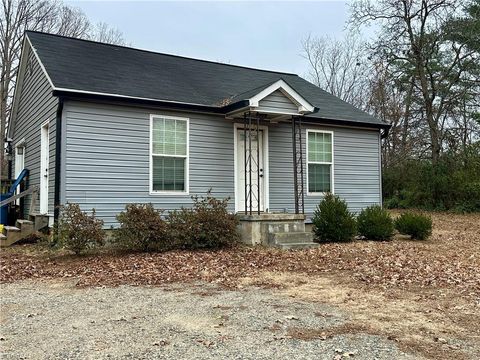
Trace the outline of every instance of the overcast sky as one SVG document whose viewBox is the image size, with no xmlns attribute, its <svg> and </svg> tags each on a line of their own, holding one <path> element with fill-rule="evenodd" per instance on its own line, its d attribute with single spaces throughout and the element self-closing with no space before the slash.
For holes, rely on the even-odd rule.
<svg viewBox="0 0 480 360">
<path fill-rule="evenodd" d="M 216 2 L 110 1 L 66 1 L 70 4 L 81 8 L 93 22 L 103 21 L 121 30 L 127 39 L 135 47 L 179 55 L 254 67 L 305 74 L 307 66 L 301 55 L 301 40 L 309 34 L 320 35 L 342 36 L 348 14 L 348 8 L 345 1 L 275 2 L 234 2 L 230 1 Z"/>
</svg>

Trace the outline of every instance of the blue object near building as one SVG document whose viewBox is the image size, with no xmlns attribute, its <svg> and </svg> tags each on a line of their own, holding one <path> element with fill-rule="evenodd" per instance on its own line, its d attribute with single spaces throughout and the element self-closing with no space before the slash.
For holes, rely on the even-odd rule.
<svg viewBox="0 0 480 360">
<path fill-rule="evenodd" d="M 11 197 L 15 194 L 16 189 L 20 184 L 28 175 L 29 172 L 28 169 L 23 169 L 21 173 L 20 173 L 18 177 L 12 185 L 9 190 L 8 193 L 2 194 L 0 194 L 0 201 L 6 200 L 7 199 Z M 9 204 L 2 206 L 0 210 L 0 223 L 4 225 L 7 225 L 8 221 L 8 212 Z"/>
</svg>

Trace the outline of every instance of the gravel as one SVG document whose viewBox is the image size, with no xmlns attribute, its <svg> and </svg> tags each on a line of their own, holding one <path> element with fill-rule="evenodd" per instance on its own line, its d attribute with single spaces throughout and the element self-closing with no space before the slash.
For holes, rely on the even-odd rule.
<svg viewBox="0 0 480 360">
<path fill-rule="evenodd" d="M 0 358 L 5 359 L 346 359 L 412 359 L 416 357 L 401 352 L 394 342 L 382 337 L 357 332 L 350 334 L 334 335 L 325 339 L 302 340 L 288 336 L 288 329 L 329 329 L 348 323 L 348 315 L 331 306 L 319 303 L 307 302 L 281 295 L 273 289 L 248 288 L 234 291 L 227 291 L 205 283 L 191 285 L 177 284 L 161 287 L 137 287 L 127 286 L 100 288 L 76 288 L 72 282 L 30 280 L 1 285 Z"/>
</svg>

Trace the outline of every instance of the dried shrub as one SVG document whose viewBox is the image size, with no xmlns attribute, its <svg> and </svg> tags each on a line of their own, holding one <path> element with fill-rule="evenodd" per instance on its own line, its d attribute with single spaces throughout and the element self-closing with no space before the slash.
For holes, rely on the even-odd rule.
<svg viewBox="0 0 480 360">
<path fill-rule="evenodd" d="M 113 231 L 113 242 L 119 247 L 128 250 L 139 250 L 143 251 L 162 250 L 167 250 L 170 246 L 170 238 L 167 233 L 167 226 L 166 222 L 162 217 L 163 210 L 155 209 L 152 204 L 127 204 L 124 211 L 115 217 L 121 226 Z"/>
<path fill-rule="evenodd" d="M 106 234 L 103 228 L 103 220 L 96 218 L 95 209 L 92 209 L 91 215 L 81 210 L 79 205 L 74 203 L 67 203 L 67 205 L 60 208 L 60 217 L 56 229 L 56 240 L 61 246 L 78 254 L 86 250 L 94 247 L 103 245 Z"/>
<path fill-rule="evenodd" d="M 373 240 L 390 240 L 394 233 L 394 224 L 393 220 L 388 212 L 378 205 L 373 205 L 362 210 L 357 218 L 358 234 L 368 239 Z"/>
<path fill-rule="evenodd" d="M 418 214 L 410 212 L 406 212 L 396 219 L 395 224 L 395 228 L 402 234 L 406 235 L 410 235 L 411 239 L 426 240 L 432 233 L 432 219 L 428 216 L 422 214 Z"/>
<path fill-rule="evenodd" d="M 234 214 L 230 214 L 227 209 L 229 198 L 223 199 L 217 199 L 211 195 L 210 190 L 205 197 L 192 196 L 193 208 L 183 208 L 170 212 L 168 217 L 169 223 L 169 234 L 174 240 L 176 247 L 193 249 L 202 248 L 217 248 L 230 246 L 239 241 L 239 235 L 237 227 L 239 223 L 238 219 Z"/>
<path fill-rule="evenodd" d="M 327 193 L 314 212 L 312 220 L 313 226 L 313 230 L 318 240 L 323 241 L 349 241 L 356 235 L 356 221 L 354 216 L 348 209 L 346 202 L 338 197 L 330 193 Z"/>
</svg>

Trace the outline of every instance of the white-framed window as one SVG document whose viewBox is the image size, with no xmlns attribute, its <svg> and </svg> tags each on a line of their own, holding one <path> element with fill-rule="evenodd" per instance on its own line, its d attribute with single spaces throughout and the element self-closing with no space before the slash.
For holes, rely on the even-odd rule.
<svg viewBox="0 0 480 360">
<path fill-rule="evenodd" d="M 178 194 L 187 194 L 189 186 L 188 182 L 189 164 L 189 119 L 185 118 L 159 115 L 150 115 L 150 194 L 157 194 L 167 193 Z"/>
<path fill-rule="evenodd" d="M 328 192 L 334 192 L 333 175 L 334 154 L 333 139 L 334 135 L 332 131 L 314 130 L 307 130 L 307 194 L 322 194 Z"/>
</svg>

